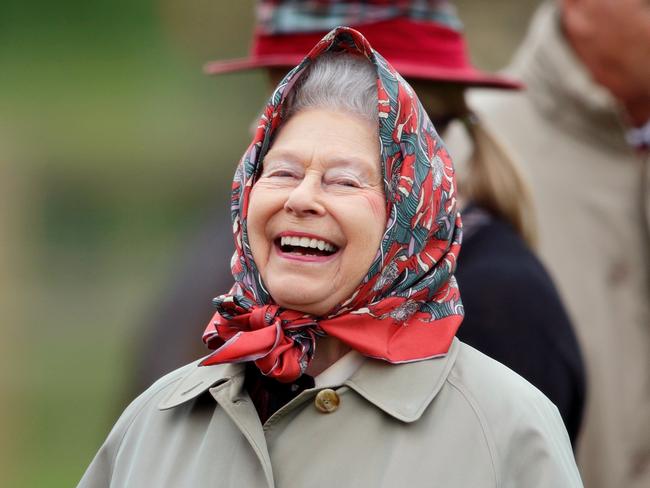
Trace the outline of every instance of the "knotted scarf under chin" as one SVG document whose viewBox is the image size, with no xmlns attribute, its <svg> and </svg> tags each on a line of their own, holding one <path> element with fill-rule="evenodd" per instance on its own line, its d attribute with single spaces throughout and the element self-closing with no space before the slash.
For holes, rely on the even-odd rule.
<svg viewBox="0 0 650 488">
<path fill-rule="evenodd" d="M 429 313 L 420 311 L 420 302 L 399 297 L 388 297 L 373 304 L 368 308 L 350 311 L 334 317 L 321 319 L 296 311 L 283 309 L 275 305 L 257 305 L 242 296 L 224 295 L 215 299 L 217 311 L 205 331 L 203 341 L 215 352 L 202 361 L 201 366 L 225 363 L 253 361 L 263 374 L 282 382 L 293 382 L 305 372 L 316 350 L 316 341 L 319 336 L 328 335 L 336 338 L 366 356 L 383 360 L 392 363 L 399 363 L 425 359 L 446 354 L 462 318 L 454 315 L 440 319 L 432 326 Z"/>
<path fill-rule="evenodd" d="M 298 378 L 305 370 L 314 354 L 316 337 L 323 334 L 315 321 L 298 312 L 282 310 L 276 305 L 256 306 L 248 307 L 234 297 L 223 296 L 216 299 L 217 307 L 221 309 L 221 313 L 217 312 L 204 332 L 203 341 L 211 348 L 218 348 L 215 352 L 203 361 L 200 365 L 207 365 L 231 362 L 253 361 L 263 374 L 285 382 L 290 382 Z"/>
</svg>

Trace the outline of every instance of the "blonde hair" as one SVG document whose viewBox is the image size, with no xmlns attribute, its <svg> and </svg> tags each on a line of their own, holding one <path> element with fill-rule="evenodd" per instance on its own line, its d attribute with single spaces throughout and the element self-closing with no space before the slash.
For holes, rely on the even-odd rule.
<svg viewBox="0 0 650 488">
<path fill-rule="evenodd" d="M 532 193 L 527 182 L 518 166 L 500 141 L 471 113 L 460 118 L 473 142 L 473 148 L 465 175 L 459 182 L 459 191 L 462 197 L 485 208 L 495 215 L 508 222 L 530 247 L 534 249 L 537 244 L 537 225 Z"/>
</svg>

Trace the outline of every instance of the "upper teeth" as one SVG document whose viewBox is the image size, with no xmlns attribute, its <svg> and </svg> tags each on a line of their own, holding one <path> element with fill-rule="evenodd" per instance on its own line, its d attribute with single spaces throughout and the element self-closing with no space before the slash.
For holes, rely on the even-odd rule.
<svg viewBox="0 0 650 488">
<path fill-rule="evenodd" d="M 297 246 L 316 249 L 334 252 L 336 247 L 322 240 L 305 237 L 287 236 L 281 236 L 281 246 L 289 245 L 292 246 Z"/>
</svg>

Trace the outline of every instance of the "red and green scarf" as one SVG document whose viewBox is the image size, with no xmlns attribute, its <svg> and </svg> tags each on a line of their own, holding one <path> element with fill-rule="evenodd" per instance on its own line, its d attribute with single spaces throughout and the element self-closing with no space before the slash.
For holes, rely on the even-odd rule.
<svg viewBox="0 0 650 488">
<path fill-rule="evenodd" d="M 231 265 L 235 283 L 230 293 L 213 299 L 217 311 L 204 332 L 203 340 L 214 352 L 200 364 L 253 361 L 262 373 L 283 382 L 292 382 L 305 371 L 314 353 L 317 337 L 325 334 L 336 338 L 366 356 L 394 363 L 412 362 L 446 354 L 463 317 L 463 308 L 454 274 L 462 234 L 453 164 L 446 149 L 412 89 L 358 31 L 340 26 L 324 37 L 298 66 L 289 72 L 273 93 L 259 122 L 254 139 L 239 163 L 232 186 L 231 209 L 236 250 Z M 329 51 L 345 51 L 362 55 L 372 63 L 377 73 L 379 134 L 381 146 L 381 162 L 388 219 L 378 252 L 367 274 L 352 295 L 333 309 L 327 316 L 317 317 L 277 306 L 262 282 L 248 243 L 247 216 L 250 191 L 260 173 L 263 160 L 274 134 L 282 123 L 282 106 L 295 81 L 314 59 Z"/>
</svg>

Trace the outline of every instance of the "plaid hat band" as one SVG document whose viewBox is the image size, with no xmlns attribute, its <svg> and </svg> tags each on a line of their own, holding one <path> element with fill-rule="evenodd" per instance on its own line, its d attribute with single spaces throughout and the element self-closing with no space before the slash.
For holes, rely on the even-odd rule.
<svg viewBox="0 0 650 488">
<path fill-rule="evenodd" d="M 288 69 L 297 65 L 326 32 L 339 25 L 334 22 L 346 25 L 360 31 L 385 58 L 405 77 L 435 81 L 452 82 L 470 86 L 481 86 L 506 89 L 520 89 L 522 84 L 509 78 L 480 71 L 471 64 L 461 26 L 454 9 L 447 0 L 368 0 L 364 1 L 316 0 L 265 0 L 258 3 L 257 21 L 251 53 L 248 58 L 209 62 L 204 69 L 207 74 L 218 74 L 260 68 L 277 68 Z"/>
<path fill-rule="evenodd" d="M 456 13 L 456 9 L 446 0 L 369 0 L 363 1 L 351 0 L 263 0 L 258 2 L 257 15 L 257 26 L 263 34 L 292 34 L 312 32 L 324 33 L 340 25 L 353 25 L 358 26 L 395 19 L 402 18 L 425 22 L 433 22 L 457 31 L 462 30 L 462 25 Z"/>
</svg>

